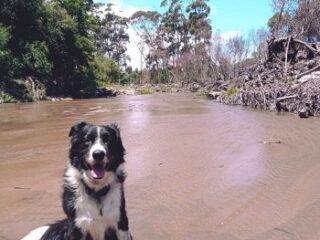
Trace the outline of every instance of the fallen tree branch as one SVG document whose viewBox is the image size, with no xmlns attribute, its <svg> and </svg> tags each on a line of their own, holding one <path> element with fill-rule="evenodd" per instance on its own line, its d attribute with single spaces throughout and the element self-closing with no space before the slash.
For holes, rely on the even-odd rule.
<svg viewBox="0 0 320 240">
<path fill-rule="evenodd" d="M 312 51 L 316 53 L 319 53 L 319 50 L 313 47 L 309 44 L 301 40 L 297 39 L 292 39 L 293 44 L 294 43 L 298 43 L 305 46 L 307 48 Z M 279 39 L 275 39 L 272 43 L 274 43 L 287 42 L 288 40 L 288 38 L 277 38 Z"/>
<path fill-rule="evenodd" d="M 319 69 L 320 69 L 320 65 L 317 66 L 306 71 L 295 76 L 296 79 L 298 79 L 315 71 Z"/>
<path fill-rule="evenodd" d="M 307 43 L 303 41 L 297 39 L 293 39 L 295 40 L 293 41 L 301 44 L 308 48 L 310 50 L 314 52 L 319 53 L 319 50 L 314 48 Z"/>
<path fill-rule="evenodd" d="M 299 96 L 296 94 L 293 95 L 280 97 L 276 99 L 276 102 L 280 102 L 286 100 L 297 98 Z"/>
</svg>

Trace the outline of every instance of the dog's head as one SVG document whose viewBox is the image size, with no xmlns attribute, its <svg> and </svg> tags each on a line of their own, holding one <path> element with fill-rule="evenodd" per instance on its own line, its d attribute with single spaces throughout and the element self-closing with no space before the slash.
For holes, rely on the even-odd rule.
<svg viewBox="0 0 320 240">
<path fill-rule="evenodd" d="M 72 166 L 78 169 L 81 173 L 85 174 L 88 179 L 97 182 L 102 181 L 107 178 L 109 173 L 115 173 L 120 164 L 124 162 L 124 156 L 125 150 L 123 146 L 120 134 L 120 131 L 116 124 L 112 124 L 103 126 L 97 126 L 84 122 L 80 122 L 72 127 L 69 134 L 71 138 L 71 146 L 69 155 Z"/>
</svg>

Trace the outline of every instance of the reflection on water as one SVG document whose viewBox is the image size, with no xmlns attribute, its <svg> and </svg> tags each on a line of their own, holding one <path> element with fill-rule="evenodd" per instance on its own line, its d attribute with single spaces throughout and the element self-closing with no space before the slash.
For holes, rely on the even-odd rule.
<svg viewBox="0 0 320 240">
<path fill-rule="evenodd" d="M 85 120 L 98 124 L 119 123 L 127 153 L 127 170 L 129 176 L 126 183 L 127 202 L 131 228 L 136 239 L 209 239 L 230 240 L 301 239 L 316 240 L 320 239 L 320 231 L 318 227 L 320 220 L 320 137 L 320 119 L 301 120 L 294 115 L 287 115 L 254 111 L 239 107 L 231 107 L 197 99 L 188 95 L 125 96 L 109 99 L 101 99 L 25 104 L 12 104 L 0 105 L 0 239 L 18 239 L 34 227 L 51 222 L 63 217 L 60 200 L 61 178 L 67 158 L 69 128 L 77 121 Z"/>
</svg>

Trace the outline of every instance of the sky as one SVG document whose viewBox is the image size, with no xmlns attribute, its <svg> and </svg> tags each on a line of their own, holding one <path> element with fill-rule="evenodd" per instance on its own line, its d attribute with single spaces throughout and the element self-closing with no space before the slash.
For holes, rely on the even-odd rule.
<svg viewBox="0 0 320 240">
<path fill-rule="evenodd" d="M 215 32 L 219 31 L 223 39 L 227 39 L 230 37 L 241 34 L 246 35 L 250 30 L 268 26 L 267 25 L 268 20 L 272 15 L 271 0 L 209 0 L 209 5 L 211 9 L 210 18 L 214 33 Z M 115 12 L 119 12 L 120 15 L 128 17 L 137 10 L 154 10 L 161 11 L 160 4 L 161 0 L 95 0 L 95 2 L 107 3 L 111 2 L 115 4 Z M 131 42 L 128 46 L 128 50 L 129 54 L 132 59 L 131 64 L 133 67 L 137 67 L 136 63 L 140 57 L 137 49 L 135 49 L 138 41 L 132 29 L 129 29 L 129 34 L 131 38 Z"/>
</svg>

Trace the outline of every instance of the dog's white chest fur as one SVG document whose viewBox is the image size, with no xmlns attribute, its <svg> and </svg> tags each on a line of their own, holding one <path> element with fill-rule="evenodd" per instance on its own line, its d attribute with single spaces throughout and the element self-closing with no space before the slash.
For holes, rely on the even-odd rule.
<svg viewBox="0 0 320 240">
<path fill-rule="evenodd" d="M 117 183 L 113 183 L 110 188 L 106 196 L 102 197 L 100 203 L 95 199 L 86 194 L 80 193 L 78 198 L 75 203 L 76 213 L 76 217 L 75 221 L 77 227 L 79 227 L 84 235 L 90 233 L 91 237 L 96 240 L 103 240 L 107 229 L 110 228 L 116 229 L 120 216 L 121 190 L 121 185 Z M 82 187 L 78 191 L 85 191 Z"/>
</svg>

